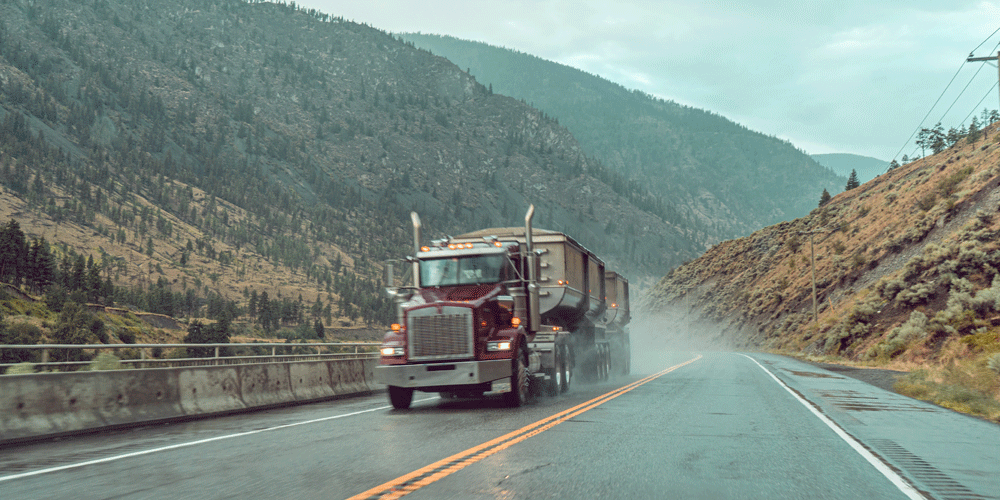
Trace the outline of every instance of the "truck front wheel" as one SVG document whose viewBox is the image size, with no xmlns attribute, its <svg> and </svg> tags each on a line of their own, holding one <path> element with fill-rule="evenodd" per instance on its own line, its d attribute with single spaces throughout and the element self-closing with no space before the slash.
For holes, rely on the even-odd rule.
<svg viewBox="0 0 1000 500">
<path fill-rule="evenodd" d="M 561 350 L 562 354 L 562 361 L 561 368 L 563 372 L 561 392 L 565 393 L 569 391 L 573 375 L 573 363 L 572 352 L 568 346 L 564 345 Z"/>
<path fill-rule="evenodd" d="M 529 394 L 529 384 L 528 371 L 523 347 L 519 347 L 512 361 L 511 391 L 502 395 L 507 406 L 514 407 L 518 407 L 524 405 L 527 401 Z"/>
<path fill-rule="evenodd" d="M 412 403 L 413 393 L 413 389 L 389 385 L 388 388 L 389 399 L 392 405 L 396 409 L 408 409 Z"/>
</svg>

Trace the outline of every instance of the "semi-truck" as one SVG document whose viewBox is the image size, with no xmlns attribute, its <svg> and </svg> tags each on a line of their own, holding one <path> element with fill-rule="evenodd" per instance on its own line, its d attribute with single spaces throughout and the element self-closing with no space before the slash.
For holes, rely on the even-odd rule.
<svg viewBox="0 0 1000 500">
<path fill-rule="evenodd" d="M 472 397 L 499 392 L 505 405 L 522 406 L 539 389 L 553 396 L 568 390 L 577 375 L 594 380 L 606 380 L 611 373 L 628 373 L 630 356 L 627 324 L 629 320 L 628 281 L 620 274 L 605 270 L 605 261 L 564 233 L 532 228 L 534 205 L 527 209 L 524 227 L 490 228 L 422 244 L 420 217 L 413 212 L 414 255 L 407 259 L 412 268 L 412 285 L 396 287 L 391 277 L 388 292 L 395 300 L 398 320 L 385 335 L 380 348 L 380 363 L 375 369 L 375 381 L 386 385 L 390 402 L 395 409 L 410 408 L 414 391 L 439 392 L 444 397 Z"/>
</svg>

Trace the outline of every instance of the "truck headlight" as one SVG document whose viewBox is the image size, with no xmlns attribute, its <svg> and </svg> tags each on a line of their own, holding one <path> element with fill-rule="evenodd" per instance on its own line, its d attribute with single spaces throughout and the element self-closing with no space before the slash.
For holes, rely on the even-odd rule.
<svg viewBox="0 0 1000 500">
<path fill-rule="evenodd" d="M 382 356 L 402 356 L 405 352 L 403 347 L 383 347 L 380 351 Z"/>
<path fill-rule="evenodd" d="M 512 342 L 508 340 L 503 341 L 491 341 L 487 343 L 487 351 L 493 352 L 500 351 L 507 351 L 511 349 Z"/>
</svg>

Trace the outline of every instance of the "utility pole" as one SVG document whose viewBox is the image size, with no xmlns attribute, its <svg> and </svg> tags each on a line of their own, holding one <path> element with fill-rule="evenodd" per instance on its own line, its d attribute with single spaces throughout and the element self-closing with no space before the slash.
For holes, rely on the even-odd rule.
<svg viewBox="0 0 1000 500">
<path fill-rule="evenodd" d="M 808 234 L 810 237 L 810 247 L 811 257 L 810 261 L 811 265 L 812 283 L 812 297 L 814 322 L 818 331 L 818 317 L 817 294 L 816 281 L 815 262 L 814 239 L 814 234 L 820 234 L 830 232 L 826 229 L 818 229 L 820 230 L 806 231 L 801 231 L 797 234 Z"/>
<path fill-rule="evenodd" d="M 998 82 L 1000 82 L 1000 52 L 998 52 L 996 56 L 980 57 L 973 57 L 973 53 L 972 55 L 971 52 L 967 62 L 977 62 L 996 61 L 998 69 Z"/>
</svg>

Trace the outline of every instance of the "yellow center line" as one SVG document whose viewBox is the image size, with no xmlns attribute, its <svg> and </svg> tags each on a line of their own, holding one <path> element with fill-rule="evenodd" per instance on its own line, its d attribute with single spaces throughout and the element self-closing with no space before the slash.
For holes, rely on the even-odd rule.
<svg viewBox="0 0 1000 500">
<path fill-rule="evenodd" d="M 699 355 L 692 359 L 614 390 L 558 413 L 540 420 L 497 438 L 451 456 L 349 498 L 348 500 L 377 499 L 395 499 L 417 490 L 485 458 L 538 434 L 653 380 L 703 358 Z"/>
</svg>

